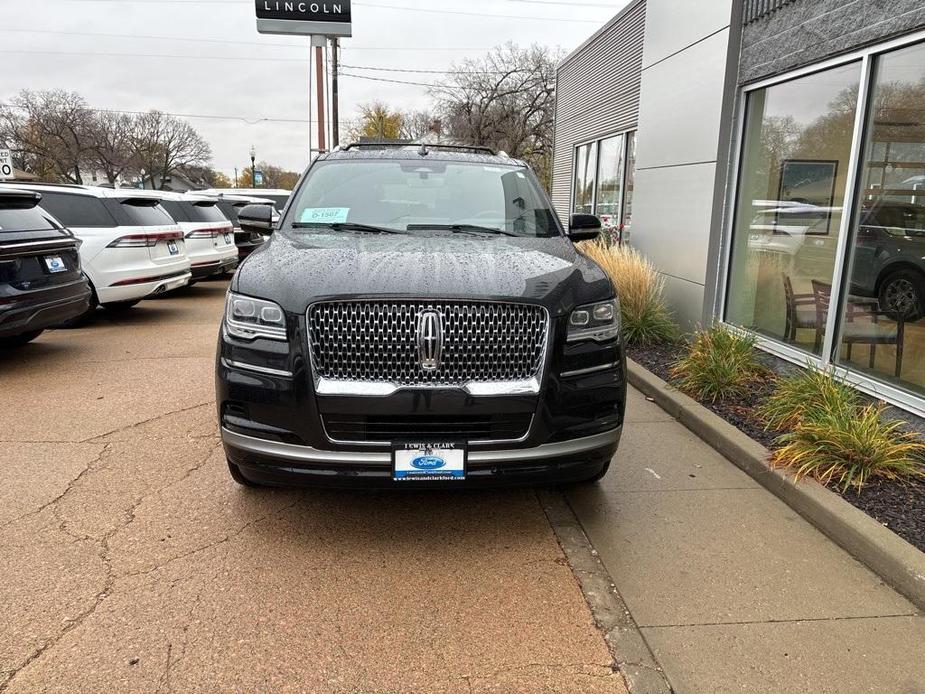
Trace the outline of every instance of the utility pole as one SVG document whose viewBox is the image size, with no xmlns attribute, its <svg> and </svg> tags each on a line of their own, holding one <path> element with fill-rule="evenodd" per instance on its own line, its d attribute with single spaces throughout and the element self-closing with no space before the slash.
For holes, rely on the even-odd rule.
<svg viewBox="0 0 925 694">
<path fill-rule="evenodd" d="M 236 166 L 234 169 L 234 188 L 238 189 L 238 169 Z"/>
<path fill-rule="evenodd" d="M 317 116 L 318 128 L 318 147 L 320 153 L 326 151 L 325 124 L 324 85 L 323 46 L 315 46 L 316 80 Z"/>
<path fill-rule="evenodd" d="M 339 90 L 338 86 L 339 58 L 339 38 L 335 37 L 332 41 L 332 136 L 332 147 L 338 147 L 340 142 L 339 129 Z"/>
</svg>

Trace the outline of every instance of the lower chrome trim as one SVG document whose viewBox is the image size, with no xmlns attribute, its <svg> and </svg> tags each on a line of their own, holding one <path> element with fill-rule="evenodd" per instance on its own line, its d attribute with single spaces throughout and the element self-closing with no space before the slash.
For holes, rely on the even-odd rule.
<svg viewBox="0 0 925 694">
<path fill-rule="evenodd" d="M 462 390 L 473 396 L 534 395 L 540 393 L 540 381 L 538 377 L 520 381 L 472 382 L 461 386 L 437 385 L 423 385 L 403 386 L 385 382 L 342 381 L 318 377 L 315 381 L 315 390 L 318 395 L 377 397 L 385 397 L 402 390 Z"/>
<path fill-rule="evenodd" d="M 560 376 L 564 378 L 587 375 L 603 371 L 612 370 L 618 366 L 617 361 L 612 363 L 606 364 L 583 369 L 560 373 Z"/>
<path fill-rule="evenodd" d="M 243 451 L 289 461 L 311 464 L 356 465 L 374 465 L 386 467 L 391 465 L 392 457 L 391 452 L 373 451 L 323 451 L 309 447 L 255 438 L 233 432 L 223 427 L 221 431 L 222 442 Z M 531 448 L 507 450 L 469 450 L 468 461 L 475 463 L 526 463 L 579 454 L 618 443 L 622 428 L 583 438 L 546 444 Z"/>
<path fill-rule="evenodd" d="M 227 368 L 231 368 L 253 372 L 268 375 L 290 378 L 294 376 L 293 372 L 289 371 L 273 369 L 230 360 L 222 357 L 220 362 Z"/>
</svg>

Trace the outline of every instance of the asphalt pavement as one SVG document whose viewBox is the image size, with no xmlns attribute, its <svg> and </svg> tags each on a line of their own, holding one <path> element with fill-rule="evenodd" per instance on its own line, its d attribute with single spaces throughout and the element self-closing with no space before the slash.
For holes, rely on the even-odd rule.
<svg viewBox="0 0 925 694">
<path fill-rule="evenodd" d="M 205 283 L 163 299 L 146 301 L 122 317 L 100 316 L 81 329 L 48 332 L 21 352 L 0 357 L 0 532 L 0 692 L 626 692 L 621 679 L 534 490 L 432 494 L 249 490 L 236 486 L 227 474 L 214 412 L 213 360 L 226 283 Z"/>
<path fill-rule="evenodd" d="M 613 468 L 602 484 L 569 488 L 554 533 L 543 500 L 549 493 L 529 489 L 491 492 L 409 493 L 242 489 L 227 476 L 214 413 L 213 360 L 226 283 L 204 283 L 114 317 L 102 313 L 83 329 L 49 332 L 21 351 L 0 358 L 0 692 L 538 692 L 625 693 L 624 682 L 590 609 L 604 622 L 620 624 L 616 658 L 682 694 L 732 692 L 876 692 L 925 693 L 925 618 L 882 581 L 637 391 L 631 390 L 623 443 Z M 588 537 L 587 557 L 568 539 Z"/>
</svg>

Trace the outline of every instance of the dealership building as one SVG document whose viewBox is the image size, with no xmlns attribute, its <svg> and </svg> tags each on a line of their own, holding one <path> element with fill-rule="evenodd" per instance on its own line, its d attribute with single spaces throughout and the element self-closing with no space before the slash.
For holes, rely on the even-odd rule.
<svg viewBox="0 0 925 694">
<path fill-rule="evenodd" d="M 754 334 L 761 348 L 793 363 L 837 366 L 859 388 L 922 416 L 925 412 L 925 5 L 919 0 L 880 2 L 853 0 L 635 0 L 559 65 L 552 197 L 560 214 L 589 212 L 653 261 L 666 280 L 666 297 L 679 322 L 686 327 L 719 321 Z"/>
</svg>

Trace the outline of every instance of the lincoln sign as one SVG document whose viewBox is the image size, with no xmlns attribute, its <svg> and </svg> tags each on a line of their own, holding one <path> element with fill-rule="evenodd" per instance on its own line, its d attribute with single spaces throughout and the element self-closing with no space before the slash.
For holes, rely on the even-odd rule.
<svg viewBox="0 0 925 694">
<path fill-rule="evenodd" d="M 292 34 L 337 37 L 348 37 L 352 35 L 351 11 L 351 0 L 329 0 L 325 2 L 313 2 L 297 0 L 256 0 L 257 32 L 267 34 Z"/>
</svg>

